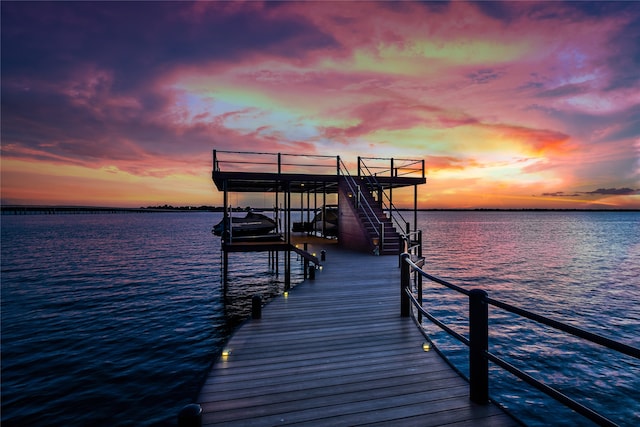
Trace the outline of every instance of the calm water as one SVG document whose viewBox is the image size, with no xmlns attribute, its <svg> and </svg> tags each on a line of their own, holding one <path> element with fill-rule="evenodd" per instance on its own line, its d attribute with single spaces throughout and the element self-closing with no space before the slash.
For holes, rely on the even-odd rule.
<svg viewBox="0 0 640 427">
<path fill-rule="evenodd" d="M 146 214 L 101 214 L 2 216 L 2 425 L 173 425 L 180 408 L 196 399 L 200 384 L 227 333 L 225 315 L 236 320 L 247 314 L 250 305 L 245 303 L 256 291 L 266 295 L 277 291 L 283 284 L 268 267 L 268 258 L 252 260 L 230 274 L 229 294 L 225 304 L 220 275 L 220 240 L 209 232 L 221 215 L 210 213 L 152 213 Z M 233 263 L 242 261 L 243 254 L 231 256 Z"/>
<path fill-rule="evenodd" d="M 209 231 L 221 215 L 210 213 L 107 214 L 2 216 L 2 424 L 7 425 L 172 425 L 181 406 L 191 402 L 228 332 L 225 317 L 238 321 L 250 311 L 250 297 L 257 292 L 267 295 L 281 292 L 283 278 L 268 270 L 268 259 L 231 253 L 233 269 L 226 299 L 220 281 L 220 243 Z M 420 214 L 429 272 L 464 286 L 485 288 L 491 296 L 640 347 L 640 213 L 569 213 L 429 212 Z M 551 331 L 491 311 L 491 350 L 533 373 L 542 369 L 547 380 L 573 397 L 592 403 L 621 425 L 637 425 L 640 418 L 640 368 L 638 363 L 602 350 L 563 340 Z M 589 425 L 558 408 L 507 375 L 492 372 L 492 394 L 532 425 Z M 465 301 L 449 291 L 434 288 L 425 293 L 425 304 L 465 332 Z M 434 329 L 433 338 L 464 371 L 465 359 L 460 348 Z M 294 271 L 293 282 L 300 281 L 300 271 Z"/>
<path fill-rule="evenodd" d="M 424 234 L 427 271 L 463 287 L 484 289 L 492 297 L 640 348 L 640 213 L 582 212 L 428 212 L 421 215 L 419 222 Z M 490 350 L 520 368 L 553 386 L 572 398 L 599 411 L 621 425 L 640 426 L 640 362 L 597 346 L 584 344 L 572 338 L 490 307 Z M 593 425 L 501 370 L 490 368 L 491 395 L 530 425 Z M 466 335 L 468 318 L 466 297 L 437 285 L 431 286 L 425 283 L 424 305 Z M 468 374 L 466 349 L 431 325 L 429 330 L 437 344 L 464 373 Z"/>
</svg>

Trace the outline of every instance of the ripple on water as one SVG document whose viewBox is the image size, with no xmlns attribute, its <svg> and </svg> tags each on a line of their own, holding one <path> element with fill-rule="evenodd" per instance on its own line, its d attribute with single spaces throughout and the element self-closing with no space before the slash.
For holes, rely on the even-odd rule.
<svg viewBox="0 0 640 427">
<path fill-rule="evenodd" d="M 243 258 L 235 253 L 226 296 L 220 287 L 220 242 L 209 232 L 221 215 L 208 213 L 172 213 L 162 214 L 2 216 L 2 425 L 172 425 L 180 408 L 195 398 L 202 380 L 230 330 L 226 318 L 236 323 L 249 314 L 252 294 L 259 293 L 268 298 L 281 292 L 283 277 L 267 270 L 268 259 Z M 418 217 L 424 234 L 427 271 L 465 287 L 483 287 L 494 297 L 640 347 L 640 213 L 425 212 Z M 554 332 L 491 309 L 491 349 L 520 367 L 543 376 L 576 399 L 601 407 L 621 425 L 632 426 L 640 413 L 640 367 L 637 361 L 617 357 L 606 350 L 586 347 L 557 337 Z M 491 394 L 532 426 L 548 425 L 550 415 L 557 424 L 580 425 L 585 422 L 503 371 L 491 367 Z M 467 334 L 466 300 L 441 287 L 426 287 L 424 304 L 462 333 Z M 427 326 L 435 342 L 465 373 L 468 350 L 432 326 Z M 294 283 L 302 278 L 299 269 L 291 277 Z"/>
</svg>

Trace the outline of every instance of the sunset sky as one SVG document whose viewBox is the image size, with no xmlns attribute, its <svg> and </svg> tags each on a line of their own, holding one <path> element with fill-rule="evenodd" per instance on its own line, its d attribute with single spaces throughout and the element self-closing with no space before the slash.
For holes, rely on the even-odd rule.
<svg viewBox="0 0 640 427">
<path fill-rule="evenodd" d="M 640 208 L 640 2 L 291 2 L 1 2 L 1 196 L 3 204 L 73 205 L 138 207 L 161 204 L 184 205 L 222 205 L 222 197 L 211 181 L 212 149 L 336 155 L 352 163 L 359 156 L 425 159 L 428 183 L 419 189 L 419 208 Z M 247 199 L 231 199 L 244 207 Z"/>
</svg>

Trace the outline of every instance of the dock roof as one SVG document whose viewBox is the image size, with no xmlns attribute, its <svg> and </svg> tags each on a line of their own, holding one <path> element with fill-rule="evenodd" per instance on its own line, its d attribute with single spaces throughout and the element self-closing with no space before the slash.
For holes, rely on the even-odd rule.
<svg viewBox="0 0 640 427">
<path fill-rule="evenodd" d="M 340 177 L 346 174 L 358 175 L 365 174 L 375 175 L 377 183 L 383 190 L 423 184 L 427 181 L 424 176 L 424 164 L 422 160 L 408 159 L 367 158 L 371 161 L 388 162 L 389 166 L 365 166 L 362 157 L 358 158 L 358 171 L 352 174 L 338 156 L 328 156 L 293 154 L 219 151 L 214 150 L 212 178 L 218 190 L 230 192 L 288 192 L 297 193 L 314 192 L 337 193 Z"/>
</svg>

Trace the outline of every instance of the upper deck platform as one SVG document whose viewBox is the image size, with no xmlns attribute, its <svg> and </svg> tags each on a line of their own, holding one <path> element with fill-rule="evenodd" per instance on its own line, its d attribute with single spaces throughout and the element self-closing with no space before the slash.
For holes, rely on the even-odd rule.
<svg viewBox="0 0 640 427">
<path fill-rule="evenodd" d="M 238 152 L 214 150 L 212 179 L 219 191 L 236 192 L 289 192 L 293 193 L 322 192 L 329 194 L 338 192 L 338 184 L 340 176 L 347 174 L 354 176 L 364 176 L 373 175 L 383 190 L 424 184 L 426 182 L 424 170 L 424 161 L 412 159 L 374 158 L 358 157 L 357 164 L 348 165 L 338 156 L 249 152 Z"/>
</svg>

